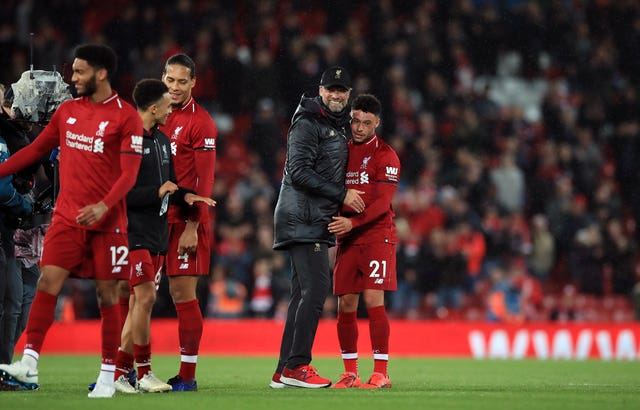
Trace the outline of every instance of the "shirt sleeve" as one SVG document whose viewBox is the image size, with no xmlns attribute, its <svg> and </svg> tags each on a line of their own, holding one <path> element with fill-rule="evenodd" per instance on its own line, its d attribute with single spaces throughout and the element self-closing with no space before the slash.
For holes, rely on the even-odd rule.
<svg viewBox="0 0 640 410">
<path fill-rule="evenodd" d="M 390 210 L 392 201 L 396 191 L 400 175 L 400 163 L 398 157 L 394 152 L 388 151 L 390 153 L 384 155 L 378 165 L 375 177 L 376 189 L 375 197 L 372 202 L 367 204 L 365 210 L 361 213 L 351 218 L 353 228 L 361 226 L 377 219 L 382 216 Z"/>
<path fill-rule="evenodd" d="M 209 116 L 206 121 L 201 120 L 198 127 L 194 128 L 194 132 L 192 136 L 195 153 L 195 167 L 197 184 L 195 188 L 195 193 L 203 197 L 210 197 L 213 191 L 213 186 L 215 179 L 216 147 L 217 129 Z M 197 221 L 201 218 L 204 213 L 208 212 L 208 205 L 197 201 L 189 211 L 189 219 Z"/>
<path fill-rule="evenodd" d="M 142 157 L 142 138 L 143 129 L 142 122 L 138 114 L 135 112 L 128 116 L 123 126 L 120 150 L 120 162 L 121 174 L 105 197 L 103 198 L 103 202 L 110 208 L 124 197 L 135 184 Z"/>
</svg>

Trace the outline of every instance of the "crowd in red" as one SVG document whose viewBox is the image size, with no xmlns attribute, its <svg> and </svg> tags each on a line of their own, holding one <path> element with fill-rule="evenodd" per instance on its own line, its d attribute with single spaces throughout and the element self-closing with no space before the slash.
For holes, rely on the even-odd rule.
<svg viewBox="0 0 640 410">
<path fill-rule="evenodd" d="M 640 175 L 640 129 L 637 91 L 640 84 L 640 5 L 634 1 L 522 1 L 460 0 L 240 1 L 50 1 L 45 4 L 10 0 L 0 6 L 0 57 L 0 82 L 11 83 L 29 66 L 29 33 L 33 31 L 34 67 L 68 72 L 68 58 L 75 43 L 97 40 L 111 45 L 120 57 L 115 87 L 125 97 L 139 78 L 160 76 L 165 57 L 179 51 L 191 54 L 198 66 L 195 97 L 212 112 L 220 131 L 214 196 L 217 204 L 212 276 L 201 284 L 202 307 L 211 317 L 278 317 L 287 298 L 289 269 L 284 256 L 271 250 L 273 209 L 280 181 L 287 124 L 302 92 L 316 93 L 320 72 L 334 63 L 347 67 L 354 79 L 354 94 L 371 91 L 383 101 L 384 114 L 379 134 L 395 148 L 403 162 L 401 181 L 394 205 L 400 239 L 398 250 L 399 291 L 389 295 L 389 311 L 396 317 L 510 321 L 569 320 L 634 320 L 634 287 L 638 281 L 638 251 L 640 199 L 636 189 Z M 155 316 L 172 315 L 167 290 L 162 288 Z M 68 290 L 78 300 L 93 291 L 76 284 Z M 334 300 L 327 301 L 327 315 L 333 315 Z M 78 315 L 91 315 L 91 306 L 85 306 Z"/>
</svg>

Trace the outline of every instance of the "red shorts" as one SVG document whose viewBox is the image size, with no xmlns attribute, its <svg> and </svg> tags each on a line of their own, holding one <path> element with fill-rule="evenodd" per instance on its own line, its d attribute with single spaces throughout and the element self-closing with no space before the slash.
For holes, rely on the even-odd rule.
<svg viewBox="0 0 640 410">
<path fill-rule="evenodd" d="M 130 273 L 129 278 L 129 282 L 131 294 L 133 294 L 133 288 L 141 283 L 150 282 L 154 282 L 157 291 L 159 286 L 165 259 L 164 255 L 153 255 L 146 249 L 138 249 L 129 252 Z"/>
<path fill-rule="evenodd" d="M 360 293 L 365 289 L 384 290 L 393 291 L 397 289 L 396 268 L 396 245 L 389 243 L 371 243 L 365 244 L 342 246 L 338 245 L 337 249 L 333 280 L 334 295 L 355 294 Z"/>
<path fill-rule="evenodd" d="M 194 253 L 190 253 L 184 256 L 178 255 L 177 251 L 178 247 L 179 239 L 185 228 L 186 222 L 169 223 L 169 245 L 166 257 L 166 272 L 168 276 L 182 276 L 205 275 L 209 275 L 210 257 L 209 223 L 199 223 L 197 230 L 198 240 L 197 251 Z"/>
<path fill-rule="evenodd" d="M 121 233 L 90 231 L 53 222 L 50 226 L 44 238 L 43 249 L 40 266 L 54 265 L 70 271 L 72 277 L 85 278 L 92 278 L 98 280 L 128 279 L 129 273 L 128 266 L 128 241 L 126 233 Z"/>
</svg>

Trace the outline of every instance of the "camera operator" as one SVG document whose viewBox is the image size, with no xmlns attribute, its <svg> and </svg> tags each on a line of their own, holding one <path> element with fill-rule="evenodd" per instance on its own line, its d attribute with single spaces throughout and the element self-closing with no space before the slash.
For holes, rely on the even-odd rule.
<svg viewBox="0 0 640 410">
<path fill-rule="evenodd" d="M 13 183 L 13 177 L 11 176 L 0 179 L 0 250 L 2 254 L 0 261 L 5 261 L 0 267 L 0 363 L 11 363 L 16 339 L 16 331 L 22 307 L 22 276 L 16 262 L 14 241 L 15 221 L 29 216 L 32 212 L 32 206 L 25 196 L 17 190 Z M 16 147 L 14 151 L 28 144 L 29 140 L 24 130 L 13 121 L 4 103 L 4 86 L 0 85 L 0 163 L 6 161 L 11 154 L 11 147 Z"/>
</svg>

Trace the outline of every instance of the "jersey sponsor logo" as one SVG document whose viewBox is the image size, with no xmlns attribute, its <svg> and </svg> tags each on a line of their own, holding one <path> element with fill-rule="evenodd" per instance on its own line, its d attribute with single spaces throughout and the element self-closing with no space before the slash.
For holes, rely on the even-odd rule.
<svg viewBox="0 0 640 410">
<path fill-rule="evenodd" d="M 171 137 L 171 140 L 177 140 L 179 137 L 180 132 L 181 132 L 184 127 L 183 126 L 179 126 L 175 128 L 173 133 Z"/>
<path fill-rule="evenodd" d="M 140 263 L 135 264 L 136 277 L 143 277 L 143 271 L 142 267 L 143 263 L 142 262 L 138 262 Z"/>
<path fill-rule="evenodd" d="M 104 153 L 104 143 L 102 139 L 101 138 L 97 138 L 94 143 L 93 152 L 96 153 Z"/>
<path fill-rule="evenodd" d="M 143 136 L 133 135 L 131 137 L 131 148 L 137 153 L 142 153 L 143 141 Z"/>
<path fill-rule="evenodd" d="M 389 181 L 398 182 L 398 175 L 399 171 L 397 167 L 395 167 L 387 166 L 385 176 Z"/>
<path fill-rule="evenodd" d="M 84 151 L 93 152 L 94 141 L 95 137 L 89 136 L 82 134 L 77 134 L 70 131 L 66 131 L 65 138 L 65 143 L 68 147 Z"/>
<path fill-rule="evenodd" d="M 364 158 L 360 167 L 360 169 L 366 169 L 371 158 L 371 156 L 369 156 Z"/>
<path fill-rule="evenodd" d="M 76 123 L 77 119 L 73 117 L 69 117 L 66 121 L 67 124 L 71 124 L 72 125 Z"/>
<path fill-rule="evenodd" d="M 108 126 L 109 122 L 110 121 L 104 121 L 100 122 L 98 129 L 96 133 L 96 136 L 101 137 L 103 137 L 105 133 L 106 127 Z"/>
<path fill-rule="evenodd" d="M 361 172 L 360 175 L 360 179 L 359 183 L 362 184 L 369 184 L 369 174 L 366 172 Z"/>
<path fill-rule="evenodd" d="M 204 140 L 204 144 L 205 144 L 204 148 L 209 149 L 215 149 L 216 147 L 215 138 L 205 138 Z"/>
<path fill-rule="evenodd" d="M 174 141 L 172 141 L 171 144 L 171 152 L 172 156 L 176 156 L 177 154 L 177 143 Z"/>
</svg>

